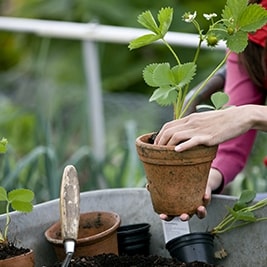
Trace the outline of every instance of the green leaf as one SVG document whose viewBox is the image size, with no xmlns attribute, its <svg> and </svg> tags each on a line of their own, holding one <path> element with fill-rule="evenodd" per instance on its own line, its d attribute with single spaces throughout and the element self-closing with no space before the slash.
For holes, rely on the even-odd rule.
<svg viewBox="0 0 267 267">
<path fill-rule="evenodd" d="M 225 104 L 226 105 L 229 100 L 229 96 L 226 93 L 222 92 L 217 92 L 211 95 L 211 101 L 214 106 L 217 110 L 222 108 Z"/>
<path fill-rule="evenodd" d="M 232 51 L 236 53 L 239 53 L 243 51 L 246 47 L 248 43 L 248 34 L 245 32 L 239 31 L 233 35 L 227 37 L 226 44 L 228 48 Z"/>
<path fill-rule="evenodd" d="M 174 81 L 170 67 L 169 63 L 161 63 L 163 64 L 158 64 L 153 73 L 153 80 L 155 84 L 159 87 L 163 87 L 167 86 L 174 85 Z"/>
<path fill-rule="evenodd" d="M 7 192 L 4 187 L 0 187 L 0 201 L 8 201 L 7 194 Z"/>
<path fill-rule="evenodd" d="M 235 27 L 236 29 L 237 24 L 242 13 L 246 10 L 248 2 L 246 1 L 248 0 L 227 0 L 227 1 L 222 13 L 222 17 L 225 21 L 226 25 L 228 21 L 231 25 L 235 25 L 234 29 Z"/>
<path fill-rule="evenodd" d="M 237 212 L 232 210 L 230 211 L 233 216 L 234 216 L 235 220 L 239 221 L 254 222 L 257 220 L 254 214 L 252 213 L 254 212 L 248 211 L 237 211 Z"/>
<path fill-rule="evenodd" d="M 255 31 L 267 23 L 267 12 L 264 8 L 257 4 L 248 5 L 247 0 L 228 0 L 222 14 L 226 28 L 229 27 L 235 30 L 233 35 L 229 35 L 225 37 L 227 47 L 234 52 L 239 53 L 243 51 L 247 45 L 247 41 L 248 37 L 247 33 Z"/>
<path fill-rule="evenodd" d="M 159 34 L 160 33 L 159 28 L 150 10 L 149 10 L 142 13 L 138 16 L 138 20 L 137 21 L 146 28 L 151 31 L 155 33 L 155 34 Z"/>
<path fill-rule="evenodd" d="M 256 196 L 256 192 L 251 190 L 243 190 L 238 200 L 233 207 L 233 210 L 237 211 L 242 209 L 248 206 L 248 204 L 252 202 L 255 198 Z"/>
<path fill-rule="evenodd" d="M 240 16 L 238 23 L 242 31 L 251 32 L 253 32 L 265 25 L 267 22 L 267 10 L 261 6 L 257 4 L 250 4 L 246 9 Z"/>
<path fill-rule="evenodd" d="M 154 73 L 155 69 L 161 64 L 154 63 L 149 65 L 148 65 L 144 68 L 143 72 L 143 76 L 144 80 L 146 83 L 148 85 L 152 87 L 158 87 L 158 85 L 159 84 L 155 83 L 154 78 Z"/>
<path fill-rule="evenodd" d="M 248 205 L 245 203 L 237 201 L 234 205 L 233 208 L 234 211 L 238 211 L 247 207 Z"/>
<path fill-rule="evenodd" d="M 157 63 L 159 64 L 154 63 L 145 67 L 145 69 L 143 71 L 143 76 L 144 80 L 149 86 L 156 87 L 163 87 L 167 86 L 174 85 L 174 81 L 170 67 L 169 63 Z"/>
<path fill-rule="evenodd" d="M 167 32 L 168 31 L 173 19 L 173 8 L 168 7 L 166 8 L 162 8 L 159 12 L 158 16 L 159 26 L 160 32 L 162 37 L 164 37 Z"/>
<path fill-rule="evenodd" d="M 14 210 L 21 212 L 31 212 L 33 208 L 33 207 L 32 203 L 28 202 L 20 201 L 16 200 L 12 202 L 11 205 Z"/>
<path fill-rule="evenodd" d="M 175 103 L 175 102 L 177 98 L 177 91 L 175 87 L 163 87 L 155 90 L 149 100 L 150 102 L 155 101 L 161 106 L 167 106 L 172 104 Z"/>
<path fill-rule="evenodd" d="M 8 198 L 10 202 L 19 201 L 27 202 L 31 202 L 32 201 L 34 197 L 34 193 L 31 190 L 27 189 L 17 189 L 10 191 L 8 194 Z"/>
<path fill-rule="evenodd" d="M 256 196 L 256 192 L 252 190 L 243 190 L 239 198 L 239 202 L 245 203 L 249 203 L 253 201 L 254 200 Z"/>
<path fill-rule="evenodd" d="M 188 62 L 190 63 L 186 63 L 179 65 L 178 65 L 172 68 L 173 76 L 175 80 L 175 84 L 180 88 L 190 83 L 196 73 L 196 64 L 192 62 Z"/>
<path fill-rule="evenodd" d="M 133 40 L 129 43 L 128 48 L 131 50 L 139 48 L 150 44 L 160 39 L 161 37 L 159 35 L 151 34 L 146 34 L 148 35 L 144 35 Z"/>
</svg>

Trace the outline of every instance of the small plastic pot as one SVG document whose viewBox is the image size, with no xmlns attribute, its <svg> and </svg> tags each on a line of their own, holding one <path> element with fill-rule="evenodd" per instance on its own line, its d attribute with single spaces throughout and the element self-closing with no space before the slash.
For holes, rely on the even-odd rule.
<svg viewBox="0 0 267 267">
<path fill-rule="evenodd" d="M 198 233 L 192 233 L 177 237 L 171 240 L 166 244 L 166 248 L 169 252 L 172 258 L 175 258 L 182 262 L 189 263 L 196 261 L 210 264 L 214 264 L 214 245 L 213 241 L 214 237 L 210 233 L 204 232 Z"/>
<path fill-rule="evenodd" d="M 127 255 L 131 256 L 136 255 L 142 255 L 146 256 L 149 255 L 150 240 L 151 234 L 149 233 L 150 225 L 151 224 L 145 223 L 140 223 L 138 224 L 134 224 L 122 226 L 119 227 L 117 231 L 119 256 L 120 255 Z"/>
</svg>

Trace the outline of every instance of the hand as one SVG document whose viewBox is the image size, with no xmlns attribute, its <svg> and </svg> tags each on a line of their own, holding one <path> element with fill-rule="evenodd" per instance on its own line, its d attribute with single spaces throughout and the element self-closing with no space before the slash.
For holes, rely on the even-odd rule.
<svg viewBox="0 0 267 267">
<path fill-rule="evenodd" d="M 201 144 L 209 146 L 216 145 L 233 138 L 243 133 L 244 133 L 252 127 L 251 114 L 255 109 L 252 104 L 247 106 L 232 107 L 223 110 L 211 111 L 200 113 L 193 113 L 186 117 L 166 123 L 162 128 L 155 139 L 154 144 L 163 145 L 175 145 L 175 151 L 182 151 L 193 147 L 194 146 Z"/>
</svg>

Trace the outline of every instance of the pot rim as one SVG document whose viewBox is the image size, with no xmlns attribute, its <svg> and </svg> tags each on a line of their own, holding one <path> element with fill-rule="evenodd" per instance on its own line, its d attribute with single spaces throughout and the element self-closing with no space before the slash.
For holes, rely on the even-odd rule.
<svg viewBox="0 0 267 267">
<path fill-rule="evenodd" d="M 103 231 L 100 233 L 87 237 L 79 238 L 77 238 L 76 243 L 82 244 L 82 243 L 90 241 L 92 242 L 97 239 L 105 237 L 112 233 L 120 226 L 121 220 L 119 214 L 115 213 L 117 212 L 109 211 L 93 211 L 89 212 L 81 213 L 80 216 L 84 216 L 88 214 L 94 214 L 99 213 L 112 215 L 114 219 L 114 223 L 111 227 L 104 231 Z M 58 238 L 54 238 L 50 236 L 50 232 L 54 229 L 58 229 L 57 228 L 61 229 L 60 224 L 60 220 L 58 220 L 47 229 L 44 234 L 46 238 L 49 242 L 54 244 L 63 245 L 63 240 Z"/>
</svg>

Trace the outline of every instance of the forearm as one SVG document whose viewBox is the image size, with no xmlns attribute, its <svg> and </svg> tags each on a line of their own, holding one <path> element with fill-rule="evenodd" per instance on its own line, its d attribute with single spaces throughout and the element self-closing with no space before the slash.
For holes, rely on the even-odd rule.
<svg viewBox="0 0 267 267">
<path fill-rule="evenodd" d="M 250 116 L 251 129 L 259 130 L 262 131 L 267 132 L 267 106 L 260 106 L 252 105 L 248 107 L 247 113 L 251 115 Z"/>
</svg>

